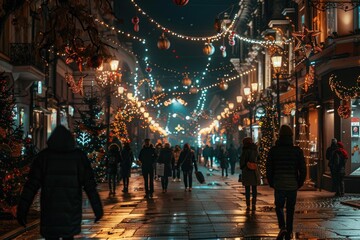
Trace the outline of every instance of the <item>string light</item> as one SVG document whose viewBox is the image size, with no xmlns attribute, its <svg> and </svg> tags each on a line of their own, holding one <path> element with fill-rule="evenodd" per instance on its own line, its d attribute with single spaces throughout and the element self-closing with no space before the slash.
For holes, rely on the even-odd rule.
<svg viewBox="0 0 360 240">
<path fill-rule="evenodd" d="M 171 35 L 181 39 L 189 40 L 194 41 L 206 41 L 210 40 L 211 41 L 215 41 L 219 40 L 230 31 L 233 27 L 237 18 L 237 14 L 235 14 L 233 19 L 230 25 L 222 32 L 212 36 L 197 36 L 199 37 L 184 35 L 180 34 L 173 31 L 165 27 L 149 16 L 146 12 L 141 9 L 139 5 L 134 1 L 136 0 L 131 0 L 131 2 L 137 10 L 139 12 L 144 16 L 147 17 L 148 21 L 153 24 L 159 29 L 170 34 Z"/>
</svg>

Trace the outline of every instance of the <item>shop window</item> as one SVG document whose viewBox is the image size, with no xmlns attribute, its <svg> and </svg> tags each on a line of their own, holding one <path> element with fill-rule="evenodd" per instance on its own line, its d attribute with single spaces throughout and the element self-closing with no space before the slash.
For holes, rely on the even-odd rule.
<svg viewBox="0 0 360 240">
<path fill-rule="evenodd" d="M 351 156 L 350 160 L 351 168 L 351 174 L 349 175 L 356 175 L 360 176 L 360 136 L 359 132 L 360 124 L 360 99 L 353 99 L 351 103 L 352 114 L 351 117 Z"/>
</svg>

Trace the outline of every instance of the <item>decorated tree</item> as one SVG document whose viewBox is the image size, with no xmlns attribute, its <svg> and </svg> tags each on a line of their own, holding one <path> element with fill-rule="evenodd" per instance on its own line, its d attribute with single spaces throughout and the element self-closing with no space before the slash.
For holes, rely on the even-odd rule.
<svg viewBox="0 0 360 240">
<path fill-rule="evenodd" d="M 23 139 L 23 133 L 22 126 L 16 126 L 14 115 L 15 98 L 13 97 L 12 90 L 7 88 L 8 80 L 5 75 L 0 73 L 0 112 L 1 116 L 0 121 L 0 177 L 1 181 L 0 186 L 0 211 L 4 212 L 13 210 L 14 209 L 19 197 L 28 172 L 31 158 L 34 153 L 30 138 Z"/>
<path fill-rule="evenodd" d="M 114 119 L 111 125 L 112 135 L 118 139 L 122 142 L 127 142 L 130 140 L 129 137 L 126 122 L 122 114 L 122 112 L 118 111 L 116 115 L 115 114 Z"/>
<path fill-rule="evenodd" d="M 78 110 L 82 121 L 77 121 L 75 128 L 76 140 L 78 147 L 84 151 L 87 155 L 90 161 L 95 173 L 96 180 L 99 182 L 103 182 L 105 178 L 106 172 L 104 155 L 105 157 L 106 133 L 106 126 L 103 122 L 103 120 L 101 117 L 102 113 L 102 109 L 99 103 L 99 97 L 89 97 L 84 99 L 84 103 L 87 107 L 87 110 Z"/>
<path fill-rule="evenodd" d="M 269 150 L 273 146 L 274 136 L 274 129 L 276 129 L 275 117 L 275 112 L 271 104 L 272 103 L 265 105 L 265 116 L 264 116 L 260 119 L 261 131 L 261 136 L 259 148 L 259 154 L 260 158 L 259 167 L 262 178 L 266 177 L 266 162 Z"/>
</svg>

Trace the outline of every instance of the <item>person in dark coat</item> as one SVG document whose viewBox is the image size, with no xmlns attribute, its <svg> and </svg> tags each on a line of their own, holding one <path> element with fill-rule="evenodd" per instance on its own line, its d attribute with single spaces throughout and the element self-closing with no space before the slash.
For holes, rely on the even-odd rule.
<svg viewBox="0 0 360 240">
<path fill-rule="evenodd" d="M 131 169 L 133 161 L 134 161 L 134 156 L 129 142 L 125 142 L 124 145 L 122 152 L 121 151 L 122 160 L 120 164 L 121 166 L 121 173 L 123 180 L 123 190 L 121 190 L 125 193 L 128 193 L 129 181 L 131 173 Z"/>
<path fill-rule="evenodd" d="M 139 154 L 139 160 L 141 163 L 142 170 L 142 174 L 144 179 L 144 186 L 146 195 L 144 196 L 147 198 L 151 198 L 153 197 L 154 187 L 154 165 L 156 161 L 157 157 L 155 150 L 155 149 L 151 143 L 150 144 L 150 139 L 146 139 L 145 138 L 143 147 L 141 150 Z"/>
<path fill-rule="evenodd" d="M 236 163 L 238 160 L 238 151 L 231 142 L 229 149 L 228 148 L 228 153 L 230 165 L 230 169 L 231 175 L 234 175 L 235 171 L 235 167 Z"/>
<path fill-rule="evenodd" d="M 348 158 L 348 154 L 346 150 L 345 151 L 344 146 L 342 142 L 338 141 L 337 144 L 337 149 L 334 150 L 330 159 L 329 165 L 330 165 L 333 170 L 333 176 L 335 185 L 335 189 L 336 193 L 335 192 L 335 197 L 344 196 L 344 184 L 345 168 L 346 162 Z"/>
<path fill-rule="evenodd" d="M 179 145 L 176 145 L 173 151 L 174 157 L 173 174 L 172 172 L 173 181 L 181 181 L 180 174 L 179 158 L 181 151 L 181 149 Z"/>
<path fill-rule="evenodd" d="M 218 151 L 218 159 L 220 163 L 220 166 L 222 170 L 222 177 L 226 176 L 227 178 L 228 176 L 228 166 L 229 166 L 227 153 L 223 145 L 220 145 Z"/>
<path fill-rule="evenodd" d="M 277 144 L 270 149 L 266 164 L 266 171 L 267 177 L 270 187 L 274 188 L 275 192 L 275 207 L 280 230 L 277 239 L 283 239 L 283 236 L 287 240 L 292 238 L 293 224 L 293 220 L 297 194 L 298 189 L 302 187 L 304 183 L 306 175 L 306 168 L 303 151 L 300 147 L 293 145 L 293 133 L 291 127 L 287 125 L 282 125 L 279 132 L 279 138 Z M 284 216 L 284 206 L 286 202 L 286 222 Z"/>
<path fill-rule="evenodd" d="M 258 168 L 254 169 L 250 169 L 247 164 L 248 162 L 257 164 L 258 155 L 257 146 L 253 143 L 252 138 L 248 137 L 243 139 L 243 145 L 242 154 L 240 157 L 240 167 L 242 171 L 242 183 L 245 188 L 245 195 L 247 210 L 250 210 L 250 188 L 251 186 L 252 200 L 252 210 L 256 210 L 257 190 L 257 186 L 260 185 L 260 174 Z"/>
<path fill-rule="evenodd" d="M 179 162 L 180 167 L 181 165 L 181 169 L 183 172 L 183 177 L 184 181 L 185 191 L 192 191 L 192 175 L 193 169 L 195 166 L 195 171 L 198 171 L 197 165 L 195 157 L 195 154 L 193 150 L 191 150 L 189 143 L 185 143 L 182 152 L 180 153 Z"/>
<path fill-rule="evenodd" d="M 36 156 L 31 166 L 27 181 L 24 186 L 17 208 L 17 220 L 19 224 L 25 227 L 27 214 L 37 192 L 41 187 L 40 207 L 41 211 L 40 222 L 40 234 L 47 239 L 73 239 L 74 235 L 79 234 L 81 230 L 82 212 L 82 188 L 85 191 L 90 201 L 95 217 L 95 222 L 99 221 L 103 215 L 103 208 L 96 186 L 93 170 L 85 153 L 79 149 L 75 148 L 75 142 L 71 132 L 61 125 L 59 125 L 53 131 L 47 142 L 47 147 Z"/>
<path fill-rule="evenodd" d="M 174 166 L 174 161 L 175 163 L 173 152 L 169 143 L 165 143 L 164 146 L 165 147 L 161 149 L 160 154 L 157 161 L 159 163 L 164 164 L 164 173 L 162 174 L 158 173 L 161 177 L 162 191 L 163 193 L 167 192 L 168 183 L 168 179 L 172 174 L 172 166 Z"/>
<path fill-rule="evenodd" d="M 210 165 L 209 158 L 211 153 L 211 149 L 210 149 L 209 145 L 206 145 L 204 149 L 203 150 L 202 154 L 204 159 L 204 166 L 207 167 L 207 166 L 210 167 Z"/>
<path fill-rule="evenodd" d="M 121 162 L 122 161 L 120 151 L 120 147 L 116 143 L 112 143 L 109 147 L 108 156 L 106 157 L 105 164 L 106 165 L 108 182 L 109 192 L 110 195 L 113 194 L 115 195 L 116 191 L 115 192 L 117 181 L 117 179 L 118 169 Z"/>
<path fill-rule="evenodd" d="M 338 149 L 337 140 L 336 138 L 335 138 L 331 140 L 331 145 L 327 148 L 326 153 L 326 158 L 328 161 L 328 166 L 330 170 L 332 181 L 332 190 L 335 191 L 336 181 L 333 165 L 330 163 L 332 163 L 332 159 L 334 151 Z"/>
</svg>

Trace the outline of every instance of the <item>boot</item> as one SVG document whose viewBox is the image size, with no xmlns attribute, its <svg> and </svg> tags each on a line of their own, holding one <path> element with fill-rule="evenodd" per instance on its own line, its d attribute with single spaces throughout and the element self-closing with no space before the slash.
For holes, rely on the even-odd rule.
<svg viewBox="0 0 360 240">
<path fill-rule="evenodd" d="M 252 210 L 256 210 L 256 198 L 252 198 Z"/>
<path fill-rule="evenodd" d="M 247 206 L 246 210 L 250 210 L 250 199 L 246 199 L 246 206 Z"/>
</svg>

